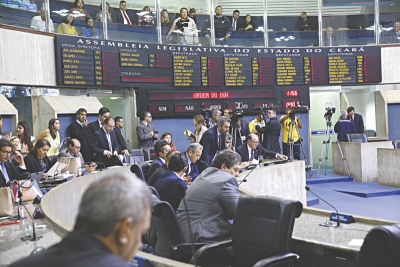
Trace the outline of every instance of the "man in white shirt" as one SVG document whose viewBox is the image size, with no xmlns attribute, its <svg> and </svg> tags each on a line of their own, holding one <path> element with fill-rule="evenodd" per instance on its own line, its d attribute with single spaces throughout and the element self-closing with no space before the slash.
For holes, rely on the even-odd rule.
<svg viewBox="0 0 400 267">
<path fill-rule="evenodd" d="M 31 21 L 31 23 L 30 28 L 41 31 L 46 31 L 45 13 L 43 9 L 39 12 L 41 12 L 41 15 L 33 17 Z M 54 32 L 54 27 L 53 22 L 49 17 L 49 32 Z"/>
</svg>

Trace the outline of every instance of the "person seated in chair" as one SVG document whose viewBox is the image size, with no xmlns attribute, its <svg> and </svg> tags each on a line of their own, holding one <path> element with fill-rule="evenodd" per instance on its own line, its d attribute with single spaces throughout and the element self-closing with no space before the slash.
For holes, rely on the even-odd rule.
<svg viewBox="0 0 400 267">
<path fill-rule="evenodd" d="M 22 178 L 20 174 L 23 173 L 26 168 L 24 162 L 23 157 L 20 152 L 16 151 L 13 152 L 13 144 L 8 140 L 4 139 L 0 139 L 0 188 L 4 187 L 9 185 L 11 181 L 15 180 L 19 180 Z M 17 155 L 16 160 L 20 167 L 19 169 L 15 168 L 14 164 L 10 162 L 10 158 L 13 153 Z"/>
<path fill-rule="evenodd" d="M 183 202 L 179 205 L 177 212 L 177 217 L 182 229 L 182 232 L 185 242 L 191 242 L 191 236 L 193 236 L 194 242 L 219 241 L 231 239 L 232 227 L 230 220 L 233 220 L 239 197 L 238 184 L 236 178 L 239 174 L 241 158 L 239 154 L 230 150 L 222 150 L 215 158 L 212 162 L 210 167 L 203 171 L 190 186 L 190 189 L 186 191 L 187 211 Z M 190 219 L 192 233 L 189 232 L 188 216 Z M 188 211 L 189 216 L 185 215 Z"/>
<path fill-rule="evenodd" d="M 78 158 L 80 162 L 80 166 L 84 168 L 84 160 L 82 155 L 80 152 L 81 147 L 81 143 L 76 139 L 69 139 L 67 143 L 67 148 L 59 153 L 58 157 L 61 161 L 63 157 L 64 158 Z M 87 172 L 91 172 L 95 170 L 96 166 L 96 164 L 92 162 L 90 165 L 85 167 L 85 171 Z"/>
<path fill-rule="evenodd" d="M 171 148 L 167 142 L 163 140 L 160 140 L 156 142 L 154 148 L 155 151 L 157 156 L 153 161 L 148 172 L 148 177 L 152 177 L 150 176 L 161 166 L 165 164 L 166 157 L 167 153 L 171 150 Z"/>
<path fill-rule="evenodd" d="M 27 171 L 31 173 L 43 172 L 43 176 L 45 177 L 47 172 L 48 172 L 55 163 L 51 161 L 47 154 L 51 146 L 49 141 L 45 139 L 40 139 L 35 143 L 34 150 L 29 153 L 24 159 Z"/>
<path fill-rule="evenodd" d="M 192 181 L 194 181 L 208 166 L 204 161 L 200 160 L 200 158 L 202 154 L 203 146 L 197 143 L 193 143 L 188 146 L 188 147 L 185 153 L 184 154 L 187 158 L 188 163 L 188 167 L 185 174 L 186 178 L 188 178 Z"/>
<path fill-rule="evenodd" d="M 165 164 L 164 164 L 157 169 L 149 178 L 147 182 L 148 185 L 153 187 L 156 182 L 168 169 L 169 158 L 176 153 L 180 153 L 180 151 L 176 150 L 170 150 L 166 155 L 166 157 Z"/>
<path fill-rule="evenodd" d="M 161 200 L 166 201 L 170 204 L 175 212 L 185 194 L 186 188 L 187 190 L 186 183 L 184 177 L 187 167 L 187 160 L 186 156 L 180 153 L 176 153 L 170 157 L 168 164 L 168 170 L 155 182 L 154 186 L 160 196 Z"/>
<path fill-rule="evenodd" d="M 247 160 L 250 164 L 254 161 L 258 161 L 258 157 L 261 156 L 264 158 L 266 157 L 271 158 L 277 158 L 285 160 L 288 158 L 284 155 L 279 154 L 275 152 L 267 150 L 259 143 L 259 137 L 255 134 L 249 134 L 246 139 L 247 141 L 248 142 L 236 148 L 236 152 L 241 156 L 243 162 L 247 162 Z"/>
</svg>

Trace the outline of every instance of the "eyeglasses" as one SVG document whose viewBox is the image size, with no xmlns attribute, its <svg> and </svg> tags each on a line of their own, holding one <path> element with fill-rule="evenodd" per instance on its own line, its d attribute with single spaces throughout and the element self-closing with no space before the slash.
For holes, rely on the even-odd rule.
<svg viewBox="0 0 400 267">
<path fill-rule="evenodd" d="M 251 140 L 249 141 L 255 144 L 258 144 L 259 142 L 260 141 L 255 141 Z"/>
<path fill-rule="evenodd" d="M 82 147 L 78 146 L 75 146 L 76 149 L 80 149 Z"/>
<path fill-rule="evenodd" d="M 3 151 L 1 150 L 2 153 L 6 155 L 11 155 L 12 153 L 12 151 Z"/>
<path fill-rule="evenodd" d="M 149 116 L 145 116 L 145 117 L 149 118 L 153 118 L 152 117 L 150 114 Z"/>
</svg>

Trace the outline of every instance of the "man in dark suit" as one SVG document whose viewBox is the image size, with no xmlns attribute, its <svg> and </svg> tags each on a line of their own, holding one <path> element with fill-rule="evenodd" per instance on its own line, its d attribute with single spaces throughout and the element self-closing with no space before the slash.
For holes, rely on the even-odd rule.
<svg viewBox="0 0 400 267">
<path fill-rule="evenodd" d="M 8 186 L 12 180 L 21 180 L 21 174 L 26 167 L 22 155 L 17 151 L 15 151 L 16 159 L 20 167 L 18 171 L 9 160 L 11 156 L 13 145 L 9 140 L 4 139 L 0 139 L 0 188 L 3 187 Z"/>
<path fill-rule="evenodd" d="M 338 41 L 336 37 L 333 33 L 333 28 L 329 26 L 326 29 L 326 31 L 323 38 L 323 46 L 338 46 Z"/>
<path fill-rule="evenodd" d="M 264 127 L 259 126 L 261 125 L 256 125 L 255 127 L 258 133 L 263 134 L 263 139 L 262 144 L 265 149 L 268 150 L 278 153 L 280 152 L 280 146 L 279 139 L 281 128 L 281 126 L 276 116 L 277 114 L 277 109 L 272 107 L 270 107 L 267 111 L 267 115 L 269 119 L 269 120 Z"/>
<path fill-rule="evenodd" d="M 240 19 L 240 11 L 238 10 L 234 10 L 232 16 L 233 17 L 228 17 L 228 18 L 231 23 L 232 27 L 232 31 L 236 31 L 239 30 L 240 26 L 242 23 L 242 21 Z"/>
<path fill-rule="evenodd" d="M 151 215 L 151 204 L 152 200 L 150 191 L 145 183 L 121 172 L 110 175 L 104 172 L 105 178 L 93 183 L 83 192 L 74 228 L 61 241 L 35 256 L 25 258 L 10 265 L 14 267 L 45 266 L 73 266 L 77 267 L 81 266 L 111 267 L 109 266 L 130 267 L 129 263 L 141 245 L 141 235 L 149 228 Z"/>
<path fill-rule="evenodd" d="M 236 152 L 241 156 L 243 162 L 250 162 L 250 163 L 254 160 L 258 161 L 258 156 L 263 156 L 263 158 L 277 158 L 286 160 L 288 158 L 284 155 L 282 155 L 272 151 L 269 151 L 263 148 L 259 142 L 259 137 L 255 134 L 249 134 L 246 139 L 247 141 L 248 142 L 236 148 Z"/>
<path fill-rule="evenodd" d="M 132 12 L 134 11 L 127 10 L 127 6 L 126 1 L 122 0 L 119 5 L 119 9 L 115 9 L 112 13 L 112 20 L 114 23 L 118 23 L 128 25 L 135 25 L 136 23 L 136 17 L 135 13 Z"/>
<path fill-rule="evenodd" d="M 229 130 L 231 120 L 227 116 L 222 116 L 217 120 L 217 125 L 213 127 L 208 129 L 203 135 L 199 143 L 203 146 L 203 151 L 201 156 L 201 160 L 202 160 L 208 165 L 210 165 L 212 161 L 219 151 L 226 149 L 225 142 L 225 135 Z"/>
<path fill-rule="evenodd" d="M 150 186 L 154 186 L 155 182 L 168 170 L 168 165 L 169 159 L 172 155 L 176 153 L 180 153 L 180 151 L 176 150 L 171 150 L 167 153 L 166 157 L 165 164 L 159 167 L 149 178 L 147 182 L 148 185 Z"/>
<path fill-rule="evenodd" d="M 139 144 L 138 143 L 138 148 L 152 147 L 153 145 L 153 141 L 158 139 L 158 133 L 159 132 L 155 131 L 155 128 L 153 124 L 151 124 L 152 118 L 151 113 L 147 111 L 144 111 L 141 116 L 142 121 L 141 122 L 136 128 L 137 136 Z"/>
<path fill-rule="evenodd" d="M 154 186 L 160 196 L 161 200 L 166 201 L 170 204 L 175 212 L 185 194 L 187 187 L 183 178 L 187 168 L 187 161 L 186 156 L 180 153 L 176 153 L 170 157 L 168 165 L 168 169 L 157 181 Z"/>
<path fill-rule="evenodd" d="M 99 119 L 95 121 L 88 124 L 87 129 L 87 142 L 90 148 L 91 148 L 92 148 L 92 141 L 94 137 L 94 133 L 100 129 L 102 128 L 102 124 L 104 120 L 110 116 L 110 112 L 108 108 L 104 107 L 103 107 L 99 109 L 98 118 Z M 92 157 L 93 159 L 94 157 L 93 153 L 92 149 L 91 149 Z M 86 161 L 88 160 L 86 159 L 85 159 Z"/>
<path fill-rule="evenodd" d="M 160 167 L 165 164 L 166 157 L 167 153 L 171 150 L 171 148 L 167 142 L 163 140 L 158 140 L 160 141 L 157 141 L 154 147 L 155 152 L 157 156 L 153 161 L 148 172 L 148 177 L 151 177 L 154 172 Z"/>
<path fill-rule="evenodd" d="M 81 151 L 84 161 L 89 162 L 93 160 L 93 155 L 91 152 L 90 146 L 88 142 L 88 135 L 87 137 L 88 129 L 88 122 L 86 118 L 87 114 L 87 110 L 83 108 L 80 108 L 76 113 L 76 120 L 71 123 L 69 127 L 70 129 L 70 137 L 79 140 L 81 147 L 80 151 Z"/>
<path fill-rule="evenodd" d="M 122 165 L 118 157 L 119 145 L 116 139 L 115 133 L 113 130 L 115 126 L 115 122 L 113 118 L 109 117 L 103 121 L 103 127 L 95 132 L 93 137 L 92 148 L 92 152 L 96 154 L 95 157 L 95 161 L 102 162 L 104 163 L 106 167 L 116 165 Z"/>
<path fill-rule="evenodd" d="M 204 161 L 200 160 L 202 153 L 203 148 L 200 144 L 196 143 L 193 143 L 189 145 L 184 154 L 187 157 L 188 167 L 185 173 L 185 176 L 193 181 L 205 170 L 208 166 Z"/>
<path fill-rule="evenodd" d="M 240 196 L 236 179 L 239 175 L 240 163 L 240 156 L 236 152 L 229 150 L 224 150 L 214 159 L 210 167 L 203 171 L 190 186 L 190 189 L 186 191 L 187 210 L 182 202 L 179 206 L 177 212 L 177 217 L 182 229 L 182 232 L 185 242 L 191 242 L 191 235 L 195 242 L 227 240 L 231 238 L 232 225 L 230 220 L 233 220 L 237 204 Z M 188 217 L 190 221 L 191 228 L 189 228 Z M 185 216 L 188 211 L 189 215 Z"/>
<path fill-rule="evenodd" d="M 119 153 L 123 153 L 125 156 L 129 156 L 129 152 L 127 148 L 127 144 L 126 143 L 121 129 L 122 129 L 124 125 L 124 121 L 123 117 L 119 116 L 115 117 L 115 126 L 114 130 L 116 134 L 117 141 L 120 147 L 120 149 Z"/>
<path fill-rule="evenodd" d="M 354 107 L 349 107 L 347 110 L 348 115 L 347 118 L 354 123 L 356 131 L 355 133 L 364 133 L 364 125 L 363 118 L 361 114 L 355 113 L 355 111 Z"/>
<path fill-rule="evenodd" d="M 340 141 L 344 142 L 348 142 L 347 135 L 348 134 L 356 133 L 356 128 L 353 121 L 352 122 L 345 110 L 342 110 L 340 114 L 338 122 L 334 125 L 334 130 L 336 134 L 337 132 L 337 140 Z"/>
</svg>

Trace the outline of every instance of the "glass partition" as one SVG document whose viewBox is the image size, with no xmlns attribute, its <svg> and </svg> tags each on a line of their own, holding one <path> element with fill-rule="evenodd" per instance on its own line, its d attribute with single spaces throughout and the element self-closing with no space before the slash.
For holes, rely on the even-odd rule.
<svg viewBox="0 0 400 267">
<path fill-rule="evenodd" d="M 375 9 L 374 1 L 347 1 L 327 0 L 323 0 L 322 17 L 323 15 L 322 30 L 322 46 L 333 46 L 356 45 L 371 45 L 375 44 L 375 28 L 374 17 Z"/>
<path fill-rule="evenodd" d="M 316 7 L 310 11 L 301 11 L 305 8 L 299 3 L 297 9 L 289 5 L 285 6 L 280 5 L 278 1 L 267 0 L 268 30 L 268 41 L 269 47 L 290 47 L 313 46 L 318 46 L 318 12 Z"/>
<path fill-rule="evenodd" d="M 0 24 L 20 27 L 24 28 L 28 28 L 40 31 L 46 31 L 46 27 L 44 11 L 44 3 L 42 2 L 37 3 L 33 0 L 0 0 Z M 52 23 L 50 23 L 50 32 L 54 32 L 53 26 L 52 28 Z"/>
<path fill-rule="evenodd" d="M 400 5 L 395 4 L 391 2 L 388 5 L 388 2 L 380 0 L 379 3 L 380 14 L 379 17 L 381 32 L 380 30 L 380 35 L 379 44 L 400 44 Z"/>
</svg>

